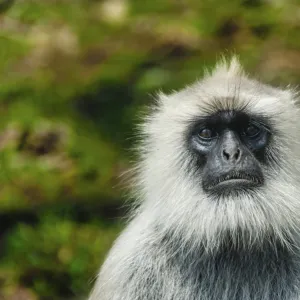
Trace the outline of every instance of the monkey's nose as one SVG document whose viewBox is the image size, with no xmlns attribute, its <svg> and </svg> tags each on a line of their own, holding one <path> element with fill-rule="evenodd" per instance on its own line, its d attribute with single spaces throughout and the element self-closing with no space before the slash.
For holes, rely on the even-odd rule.
<svg viewBox="0 0 300 300">
<path fill-rule="evenodd" d="M 223 149 L 222 156 L 225 161 L 235 162 L 239 161 L 239 160 L 241 156 L 241 150 L 237 147 L 229 147 L 225 149 Z"/>
</svg>

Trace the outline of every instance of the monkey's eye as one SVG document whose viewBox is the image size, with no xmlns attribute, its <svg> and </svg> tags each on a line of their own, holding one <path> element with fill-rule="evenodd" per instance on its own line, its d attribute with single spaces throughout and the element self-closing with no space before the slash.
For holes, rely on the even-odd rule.
<svg viewBox="0 0 300 300">
<path fill-rule="evenodd" d="M 261 131 L 261 128 L 252 123 L 250 123 L 244 130 L 243 134 L 249 137 L 254 137 L 258 135 Z"/>
<path fill-rule="evenodd" d="M 203 128 L 199 131 L 198 135 L 201 139 L 208 140 L 214 138 L 216 135 L 216 133 L 212 130 L 209 128 Z"/>
</svg>

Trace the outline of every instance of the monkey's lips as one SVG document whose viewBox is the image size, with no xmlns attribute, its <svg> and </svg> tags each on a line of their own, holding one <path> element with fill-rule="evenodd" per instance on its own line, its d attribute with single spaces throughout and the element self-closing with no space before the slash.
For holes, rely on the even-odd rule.
<svg viewBox="0 0 300 300">
<path fill-rule="evenodd" d="M 207 191 L 211 192 L 215 192 L 219 194 L 224 192 L 233 191 L 252 189 L 252 188 L 260 186 L 263 184 L 263 178 L 257 174 L 240 173 L 236 172 L 233 172 L 228 174 L 222 175 L 218 177 L 205 186 L 204 186 Z"/>
</svg>

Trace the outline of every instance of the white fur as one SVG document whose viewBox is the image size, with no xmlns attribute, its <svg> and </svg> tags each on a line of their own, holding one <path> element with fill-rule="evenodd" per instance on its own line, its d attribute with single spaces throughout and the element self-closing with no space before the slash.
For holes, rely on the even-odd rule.
<svg viewBox="0 0 300 300">
<path fill-rule="evenodd" d="M 282 244 L 292 248 L 291 241 L 296 245 L 300 226 L 300 186 L 299 182 L 300 170 L 300 111 L 295 105 L 296 95 L 293 90 L 283 90 L 265 85 L 246 76 L 237 59 L 234 58 L 228 63 L 223 59 L 211 73 L 207 73 L 202 80 L 180 91 L 167 96 L 160 93 L 155 109 L 142 126 L 143 142 L 141 146 L 141 160 L 138 165 L 136 186 L 139 197 L 139 208 L 134 212 L 134 216 L 129 225 L 114 245 L 101 271 L 89 300 L 141 300 L 136 295 L 153 295 L 149 299 L 160 299 L 153 296 L 156 292 L 146 291 L 149 283 L 145 282 L 144 290 L 134 291 L 134 283 L 127 279 L 130 266 L 144 265 L 140 272 L 147 272 L 147 263 L 153 253 L 147 253 L 147 245 L 154 245 L 162 232 L 167 232 L 172 228 L 173 235 L 180 237 L 183 246 L 189 243 L 195 250 L 203 244 L 207 253 L 213 253 L 219 249 L 226 232 L 230 232 L 233 242 L 242 244 L 246 248 L 261 244 L 267 237 L 275 234 Z M 265 167 L 265 185 L 254 195 L 227 198 L 223 201 L 213 201 L 202 191 L 200 179 L 186 173 L 189 161 L 185 143 L 187 127 L 195 118 L 208 115 L 223 109 L 242 109 L 246 112 L 267 115 L 275 126 L 272 141 L 278 148 L 278 160 L 285 161 L 280 170 L 270 167 Z M 190 294 L 192 289 L 189 285 L 178 287 L 180 280 L 180 272 L 173 271 L 167 272 L 168 256 L 175 253 L 161 253 L 158 248 L 156 255 L 162 257 L 152 271 L 154 277 L 161 273 L 161 285 L 163 300 L 194 300 L 195 295 Z M 247 236 L 241 238 L 236 231 L 240 227 Z M 212 299 L 203 292 L 203 299 Z M 159 226 L 160 231 L 153 231 L 154 226 Z"/>
</svg>

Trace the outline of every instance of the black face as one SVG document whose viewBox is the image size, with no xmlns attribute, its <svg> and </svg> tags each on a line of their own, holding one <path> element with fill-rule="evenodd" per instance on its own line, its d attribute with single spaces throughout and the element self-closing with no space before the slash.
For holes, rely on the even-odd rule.
<svg viewBox="0 0 300 300">
<path fill-rule="evenodd" d="M 270 137 L 270 128 L 266 119 L 260 117 L 250 116 L 242 112 L 232 111 L 221 111 L 216 114 L 200 120 L 193 127 L 190 143 L 198 165 L 197 167 L 201 169 L 203 190 L 208 193 L 218 195 L 227 195 L 233 192 L 245 191 L 249 191 L 263 185 L 264 178 L 261 165 L 266 163 L 266 151 Z"/>
</svg>

